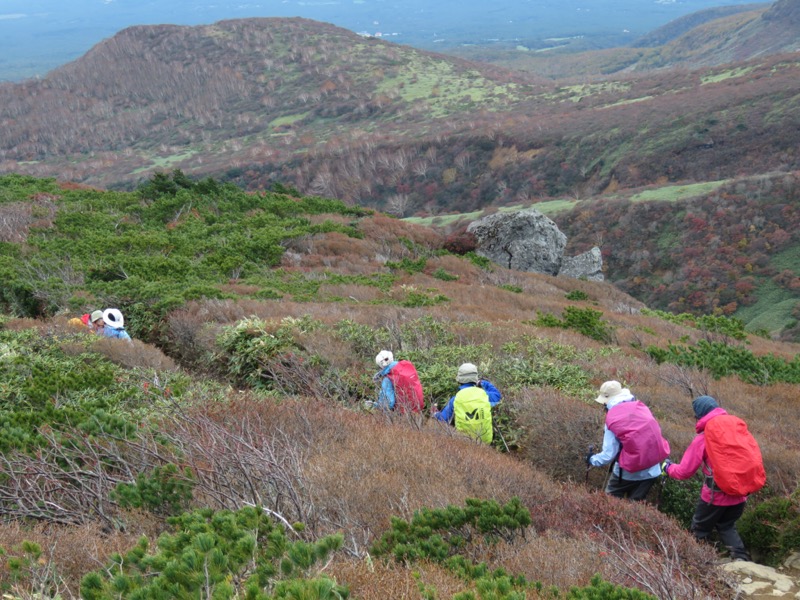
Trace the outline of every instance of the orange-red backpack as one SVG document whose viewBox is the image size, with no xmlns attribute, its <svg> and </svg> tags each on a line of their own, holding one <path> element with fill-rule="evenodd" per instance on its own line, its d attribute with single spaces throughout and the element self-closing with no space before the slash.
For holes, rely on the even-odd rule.
<svg viewBox="0 0 800 600">
<path fill-rule="evenodd" d="M 402 413 L 409 412 L 421 412 L 424 406 L 423 391 L 416 369 L 410 361 L 400 359 L 387 375 L 394 385 L 395 399 L 395 410 Z"/>
<path fill-rule="evenodd" d="M 729 495 L 748 495 L 761 489 L 766 484 L 766 475 L 760 449 L 755 439 L 749 431 L 745 422 L 738 417 L 726 414 L 712 418 L 706 423 L 704 431 L 706 451 L 712 471 L 713 481 L 717 488 Z"/>
</svg>

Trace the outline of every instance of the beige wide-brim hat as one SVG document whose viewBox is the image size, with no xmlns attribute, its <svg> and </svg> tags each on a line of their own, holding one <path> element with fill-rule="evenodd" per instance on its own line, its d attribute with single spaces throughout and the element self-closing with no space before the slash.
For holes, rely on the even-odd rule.
<svg viewBox="0 0 800 600">
<path fill-rule="evenodd" d="M 610 398 L 614 397 L 622 392 L 622 386 L 619 381 L 611 380 L 612 381 L 607 381 L 601 385 L 598 396 L 595 401 L 602 404 L 606 404 Z"/>
</svg>

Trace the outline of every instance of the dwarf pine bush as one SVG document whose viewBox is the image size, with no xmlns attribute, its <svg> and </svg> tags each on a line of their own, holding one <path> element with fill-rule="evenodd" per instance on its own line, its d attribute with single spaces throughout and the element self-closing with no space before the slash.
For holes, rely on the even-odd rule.
<svg viewBox="0 0 800 600">
<path fill-rule="evenodd" d="M 590 338 L 601 342 L 610 343 L 613 338 L 613 327 L 602 320 L 602 312 L 591 309 L 572 306 L 567 306 L 563 311 L 561 320 L 554 315 L 539 312 L 533 323 L 538 326 L 549 327 L 561 327 L 567 329 L 573 329 Z"/>
<path fill-rule="evenodd" d="M 125 555 L 114 555 L 106 568 L 84 575 L 81 584 L 81 597 L 87 600 L 106 600 L 125 598 L 187 598 L 202 597 L 223 600 L 236 597 L 257 600 L 280 598 L 304 598 L 335 599 L 348 597 L 347 590 L 329 579 L 315 576 L 314 565 L 323 561 L 342 546 L 342 535 L 328 536 L 314 542 L 289 541 L 283 527 L 277 526 L 259 507 L 247 507 L 234 512 L 203 509 L 169 518 L 174 533 L 165 533 L 159 538 L 157 547 L 152 548 L 145 537 Z"/>
<path fill-rule="evenodd" d="M 410 521 L 393 518 L 390 529 L 373 545 L 372 553 L 377 556 L 391 557 L 398 561 L 409 563 L 426 560 L 441 564 L 462 579 L 472 588 L 453 595 L 454 600 L 524 600 L 529 590 L 542 594 L 543 587 L 540 582 L 527 580 L 523 575 L 512 575 L 501 569 L 492 570 L 484 562 L 476 563 L 471 560 L 472 548 L 496 543 L 502 540 L 509 543 L 524 535 L 532 521 L 528 510 L 515 497 L 503 506 L 492 500 L 473 499 L 466 499 L 464 507 L 449 506 L 442 509 L 423 509 L 416 512 Z M 554 587 L 547 592 L 555 599 L 562 598 L 578 600 L 649 600 L 653 598 L 639 590 L 617 586 L 596 575 L 588 586 L 571 588 L 566 594 Z M 425 597 L 436 598 L 436 590 L 430 586 L 424 586 Z"/>
<path fill-rule="evenodd" d="M 800 383 L 800 355 L 789 361 L 773 355 L 756 356 L 746 347 L 705 340 L 700 340 L 693 346 L 669 343 L 666 349 L 650 345 L 646 351 L 658 363 L 668 363 L 705 369 L 716 379 L 735 374 L 744 382 L 760 385 L 782 382 L 787 383 Z"/>
<path fill-rule="evenodd" d="M 138 473 L 134 484 L 121 483 L 110 493 L 111 499 L 117 501 L 122 508 L 141 508 L 156 514 L 167 515 L 175 515 L 186 509 L 192 497 L 193 479 L 191 470 L 187 468 L 182 470 L 176 465 L 170 464 L 154 468 L 151 473 Z"/>
</svg>

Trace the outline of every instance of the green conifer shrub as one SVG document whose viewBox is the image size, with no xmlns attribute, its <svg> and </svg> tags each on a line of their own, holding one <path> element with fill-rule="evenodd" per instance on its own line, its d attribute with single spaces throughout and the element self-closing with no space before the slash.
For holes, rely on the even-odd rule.
<svg viewBox="0 0 800 600">
<path fill-rule="evenodd" d="M 192 497 L 193 479 L 191 470 L 187 468 L 181 470 L 176 464 L 168 464 L 154 468 L 150 473 L 138 473 L 134 484 L 120 483 L 110 494 L 111 499 L 118 502 L 122 508 L 141 508 L 156 514 L 166 515 L 175 515 L 186 509 Z"/>
<path fill-rule="evenodd" d="M 751 554 L 760 562 L 775 566 L 780 565 L 788 555 L 800 548 L 800 492 L 796 491 L 790 496 L 779 496 L 768 499 L 752 507 L 748 508 L 737 523 L 737 529 Z"/>
<path fill-rule="evenodd" d="M 282 598 L 338 599 L 348 597 L 347 589 L 324 577 L 318 577 L 314 569 L 316 564 L 324 561 L 342 545 L 342 535 L 328 536 L 314 542 L 289 541 L 283 527 L 277 526 L 259 507 L 247 507 L 234 512 L 203 509 L 169 518 L 174 533 L 164 533 L 153 548 L 145 537 L 126 554 L 114 556 L 105 568 L 85 575 L 81 583 L 81 596 L 86 600 L 107 600 L 123 598 L 216 598 L 221 600 L 237 597 L 259 600 Z"/>
</svg>

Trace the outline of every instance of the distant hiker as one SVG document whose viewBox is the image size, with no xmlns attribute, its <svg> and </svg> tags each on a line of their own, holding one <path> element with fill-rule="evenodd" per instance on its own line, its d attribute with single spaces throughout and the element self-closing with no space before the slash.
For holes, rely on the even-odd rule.
<svg viewBox="0 0 800 600">
<path fill-rule="evenodd" d="M 100 332 L 106 337 L 121 339 L 131 341 L 129 334 L 124 330 L 124 318 L 121 312 L 113 307 L 101 312 L 104 326 Z M 101 311 L 96 311 L 92 314 L 93 318 L 95 314 Z"/>
<path fill-rule="evenodd" d="M 464 363 L 458 369 L 456 380 L 460 385 L 459 390 L 441 411 L 435 413 L 434 417 L 439 420 L 450 423 L 454 420 L 456 429 L 474 438 L 489 444 L 493 441 L 493 426 L 491 408 L 497 405 L 502 399 L 501 393 L 490 381 L 479 378 L 477 366 L 471 363 Z"/>
<path fill-rule="evenodd" d="M 605 490 L 607 494 L 617 497 L 640 501 L 645 499 L 650 489 L 662 473 L 661 464 L 670 453 L 669 443 L 662 436 L 660 426 L 646 405 L 637 399 L 617 381 L 607 381 L 600 386 L 599 395 L 595 401 L 604 405 L 606 413 L 602 451 L 587 458 L 588 466 L 600 467 L 611 463 L 610 475 Z"/>
<path fill-rule="evenodd" d="M 734 560 L 750 560 L 750 556 L 734 525 L 743 513 L 748 494 L 758 491 L 767 481 L 759 448 L 743 421 L 721 409 L 713 397 L 704 395 L 696 398 L 692 404 L 696 422 L 695 427 L 697 434 L 688 447 L 679 463 L 673 464 L 668 460 L 665 468 L 666 474 L 673 479 L 684 480 L 690 478 L 702 467 L 704 482 L 692 520 L 691 531 L 698 540 L 708 540 L 714 529 Z"/>
<path fill-rule="evenodd" d="M 87 325 L 89 329 L 93 332 L 98 334 L 102 334 L 105 326 L 104 316 L 104 312 L 101 310 L 94 310 L 88 317 L 88 321 Z"/>
<path fill-rule="evenodd" d="M 89 314 L 86 314 L 81 317 L 73 317 L 68 320 L 68 325 L 75 329 L 84 329 L 88 327 Z"/>
<path fill-rule="evenodd" d="M 409 412 L 418 413 L 422 411 L 424 404 L 423 390 L 415 366 L 408 360 L 395 360 L 392 352 L 384 349 L 376 356 L 375 361 L 380 369 L 373 378 L 382 382 L 377 402 L 367 404 L 383 410 L 395 410 L 400 413 L 405 413 Z"/>
</svg>

